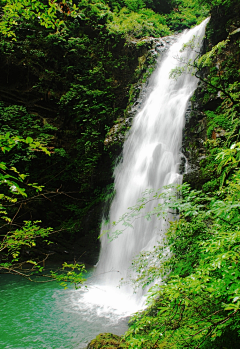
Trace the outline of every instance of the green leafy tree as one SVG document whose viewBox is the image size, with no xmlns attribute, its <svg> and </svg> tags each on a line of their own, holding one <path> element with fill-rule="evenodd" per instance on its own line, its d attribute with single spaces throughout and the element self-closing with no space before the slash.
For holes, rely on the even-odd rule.
<svg viewBox="0 0 240 349">
<path fill-rule="evenodd" d="M 44 259 L 34 258 L 25 259 L 22 254 L 24 250 L 32 250 L 36 245 L 39 238 L 47 244 L 51 243 L 48 239 L 50 234 L 54 232 L 50 227 L 46 228 L 39 226 L 40 221 L 24 221 L 22 226 L 16 225 L 14 220 L 18 212 L 11 219 L 8 212 L 8 207 L 17 202 L 19 197 L 27 197 L 26 187 L 31 187 L 37 192 L 42 191 L 43 186 L 39 186 L 35 183 L 26 183 L 25 180 L 27 176 L 18 172 L 14 166 L 9 168 L 5 162 L 0 162 L 0 184 L 2 192 L 0 195 L 0 214 L 2 237 L 0 243 L 0 273 L 8 273 L 20 275 L 31 281 L 39 281 L 43 282 L 50 278 L 52 280 L 56 280 L 66 287 L 68 283 L 74 284 L 76 288 L 84 282 L 83 273 L 86 271 L 84 265 L 76 263 L 72 264 L 64 263 L 62 268 L 57 271 L 53 271 L 49 274 L 43 274 L 44 266 L 49 254 L 45 254 Z M 31 137 L 23 138 L 17 136 L 11 137 L 9 132 L 4 135 L 0 135 L 0 148 L 3 153 L 8 152 L 17 146 L 18 142 L 27 144 L 31 151 L 42 151 L 49 155 L 49 151 L 37 141 L 34 141 Z"/>
<path fill-rule="evenodd" d="M 25 0 L 18 1 L 14 0 L 3 0 L 0 5 L 2 6 L 2 14 L 0 24 L 0 32 L 5 36 L 12 38 L 16 41 L 16 35 L 15 31 L 20 27 L 22 28 L 27 26 L 28 23 L 35 22 L 41 26 L 43 26 L 48 29 L 56 29 L 65 24 L 63 20 L 65 16 L 77 16 L 77 8 L 75 4 L 73 4 L 71 0 L 69 1 L 64 0 L 60 2 L 56 0 L 43 1 L 31 0 L 33 1 Z M 61 18 L 59 18 L 59 14 Z"/>
</svg>

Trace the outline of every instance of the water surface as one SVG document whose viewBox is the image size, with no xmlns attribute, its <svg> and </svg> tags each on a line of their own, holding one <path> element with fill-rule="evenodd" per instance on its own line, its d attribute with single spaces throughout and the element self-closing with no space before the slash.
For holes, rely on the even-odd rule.
<svg viewBox="0 0 240 349">
<path fill-rule="evenodd" d="M 103 313 L 97 306 L 89 308 L 89 304 L 83 301 L 83 291 L 71 288 L 65 289 L 55 282 L 45 283 L 34 283 L 24 279 L 20 276 L 6 275 L 0 275 L 0 349 L 76 349 L 85 348 L 90 340 L 96 337 L 97 334 L 104 332 L 111 332 L 115 334 L 123 334 L 127 328 L 127 318 L 116 315 L 110 311 Z M 88 291 L 86 290 L 84 294 L 85 297 Z"/>
</svg>

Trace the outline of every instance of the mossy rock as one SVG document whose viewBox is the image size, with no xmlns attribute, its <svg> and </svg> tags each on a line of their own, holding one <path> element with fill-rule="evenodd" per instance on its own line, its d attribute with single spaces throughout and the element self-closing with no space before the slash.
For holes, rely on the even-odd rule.
<svg viewBox="0 0 240 349">
<path fill-rule="evenodd" d="M 102 333 L 100 334 L 88 344 L 87 349 L 103 349 L 101 348 L 108 349 L 123 348 L 122 343 L 123 345 L 123 341 L 121 337 L 120 336 L 109 333 Z"/>
</svg>

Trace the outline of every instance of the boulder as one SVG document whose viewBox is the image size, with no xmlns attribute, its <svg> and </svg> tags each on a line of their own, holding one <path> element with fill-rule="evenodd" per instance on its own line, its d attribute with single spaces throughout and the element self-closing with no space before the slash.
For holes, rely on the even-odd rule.
<svg viewBox="0 0 240 349">
<path fill-rule="evenodd" d="M 88 344 L 87 349 L 102 349 L 100 348 L 108 349 L 123 348 L 122 344 L 123 344 L 124 341 L 123 340 L 120 336 L 109 333 L 102 333 L 100 334 Z"/>
</svg>

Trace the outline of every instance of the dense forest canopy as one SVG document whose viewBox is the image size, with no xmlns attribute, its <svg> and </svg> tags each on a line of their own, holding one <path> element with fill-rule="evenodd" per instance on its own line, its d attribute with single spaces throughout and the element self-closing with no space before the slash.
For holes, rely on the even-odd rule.
<svg viewBox="0 0 240 349">
<path fill-rule="evenodd" d="M 129 348 L 238 348 L 240 324 L 239 249 L 240 244 L 239 223 L 239 179 L 240 144 L 239 137 L 240 89 L 239 62 L 240 5 L 238 0 L 166 0 L 52 1 L 4 0 L 0 2 L 1 71 L 0 94 L 1 191 L 0 195 L 1 217 L 0 272 L 20 273 L 30 278 L 43 271 L 43 261 L 48 257 L 63 261 L 67 250 L 67 259 L 76 262 L 63 265 L 69 276 L 52 272 L 51 278 L 82 284 L 84 267 L 80 261 L 91 263 L 96 261 L 99 247 L 97 239 L 104 202 L 110 203 L 114 194 L 112 172 L 116 159 L 120 153 L 125 133 L 131 124 L 131 107 L 139 94 L 138 83 L 146 80 L 154 67 L 155 59 L 151 54 L 154 38 L 170 35 L 195 25 L 211 14 L 202 51 L 194 62 L 187 62 L 185 69 L 199 78 L 200 82 L 192 101 L 192 118 L 186 127 L 184 144 L 186 156 L 193 162 L 195 170 L 184 177 L 185 183 L 176 189 L 181 193 L 181 200 L 158 191 L 153 198 L 156 202 L 165 195 L 165 205 L 160 206 L 152 213 L 161 217 L 168 209 L 180 212 L 179 220 L 171 223 L 164 242 L 152 251 L 139 255 L 132 263 L 139 276 L 132 281 L 139 287 L 144 287 L 157 278 L 164 277 L 164 284 L 154 286 L 150 293 L 148 309 L 134 317 L 129 330 L 118 345 Z M 163 250 L 170 245 L 171 257 L 166 260 Z M 136 206 L 133 211 L 136 216 L 142 210 Z M 157 265 L 149 263 L 157 257 Z M 113 131 L 117 129 L 118 135 L 113 137 Z M 29 269 L 21 269 L 26 262 Z"/>
</svg>

